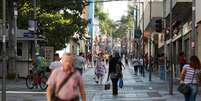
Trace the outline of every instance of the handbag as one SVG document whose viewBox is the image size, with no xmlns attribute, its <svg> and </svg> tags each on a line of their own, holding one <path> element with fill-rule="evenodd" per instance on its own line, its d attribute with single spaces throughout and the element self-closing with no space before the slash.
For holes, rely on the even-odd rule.
<svg viewBox="0 0 201 101">
<path fill-rule="evenodd" d="M 190 93 L 191 91 L 191 89 L 189 85 L 184 83 L 180 84 L 177 90 L 181 93 L 185 95 Z M 195 74 L 195 70 L 194 72 L 191 83 L 193 83 L 194 76 Z"/>
<path fill-rule="evenodd" d="M 110 83 L 111 82 L 107 81 L 104 88 L 106 89 L 104 90 L 110 90 Z"/>
<path fill-rule="evenodd" d="M 53 92 L 51 96 L 52 101 L 61 101 L 57 96 L 57 95 L 63 86 L 63 85 L 67 83 L 68 81 L 72 76 L 75 72 L 71 72 L 69 75 L 69 76 L 66 77 L 58 87 L 57 91 L 55 85 L 53 88 Z"/>
<path fill-rule="evenodd" d="M 187 84 L 180 84 L 177 90 L 181 93 L 185 95 L 190 93 L 191 90 L 189 85 Z"/>
</svg>

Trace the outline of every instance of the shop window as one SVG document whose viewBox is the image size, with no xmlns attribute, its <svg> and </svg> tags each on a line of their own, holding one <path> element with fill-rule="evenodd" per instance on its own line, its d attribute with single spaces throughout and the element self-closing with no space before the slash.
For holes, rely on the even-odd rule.
<svg viewBox="0 0 201 101">
<path fill-rule="evenodd" d="M 22 56 L 22 42 L 18 42 L 17 45 L 17 56 Z"/>
</svg>

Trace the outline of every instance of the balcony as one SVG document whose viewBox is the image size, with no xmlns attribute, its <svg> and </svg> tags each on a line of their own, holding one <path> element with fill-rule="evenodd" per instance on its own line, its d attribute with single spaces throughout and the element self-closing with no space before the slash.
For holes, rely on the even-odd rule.
<svg viewBox="0 0 201 101">
<path fill-rule="evenodd" d="M 151 20 L 150 17 L 150 3 L 146 3 L 144 13 L 144 18 L 145 30 L 154 29 L 154 25 L 153 27 L 155 20 L 161 19 L 163 14 L 163 2 L 161 1 L 152 1 L 152 3 L 151 7 L 152 5 L 151 10 Z"/>
</svg>

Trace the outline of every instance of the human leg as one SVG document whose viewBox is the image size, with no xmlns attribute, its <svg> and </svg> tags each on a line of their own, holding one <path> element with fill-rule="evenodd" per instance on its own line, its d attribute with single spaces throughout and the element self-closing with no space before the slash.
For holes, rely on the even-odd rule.
<svg viewBox="0 0 201 101">
<path fill-rule="evenodd" d="M 196 101 L 196 97 L 198 92 L 198 85 L 196 84 L 190 84 L 191 91 L 190 96 L 190 101 Z"/>
<path fill-rule="evenodd" d="M 113 95 L 118 95 L 118 84 L 117 86 L 118 79 L 116 78 L 117 79 L 112 79 L 112 83 Z"/>
</svg>

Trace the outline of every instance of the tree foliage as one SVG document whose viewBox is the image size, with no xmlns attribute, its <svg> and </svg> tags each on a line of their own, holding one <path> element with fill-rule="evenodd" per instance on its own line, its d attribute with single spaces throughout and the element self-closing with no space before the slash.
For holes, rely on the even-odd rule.
<svg viewBox="0 0 201 101">
<path fill-rule="evenodd" d="M 65 47 L 65 43 L 69 41 L 73 34 L 77 32 L 82 34 L 84 30 L 84 26 L 86 26 L 86 21 L 81 18 L 82 11 L 84 6 L 87 6 L 85 2 L 82 0 L 36 0 L 37 2 L 37 7 L 36 11 L 37 19 L 36 19 L 40 24 L 39 28 L 40 32 L 40 34 L 44 35 L 48 41 L 48 45 L 53 46 L 54 46 L 56 50 L 57 50 L 61 49 Z M 21 29 L 28 29 L 28 21 L 30 20 L 34 20 L 33 15 L 33 0 L 8 0 L 11 2 L 17 2 L 18 16 L 18 28 Z M 2 9 L 2 0 L 1 2 L 0 6 Z M 13 16 L 11 15 L 6 15 L 9 16 Z"/>
<path fill-rule="evenodd" d="M 120 38 L 124 36 L 128 33 L 128 29 L 132 29 L 134 24 L 134 19 L 133 15 L 134 11 L 134 7 L 130 5 L 128 5 L 128 7 L 127 16 L 122 16 L 120 20 L 115 22 L 116 24 L 116 28 L 113 34 L 113 37 L 119 37 Z"/>
<path fill-rule="evenodd" d="M 110 35 L 114 29 L 115 26 L 113 21 L 109 18 L 109 15 L 102 10 L 102 6 L 101 5 L 103 4 L 99 3 L 96 3 L 95 8 L 95 18 L 96 16 L 99 20 L 99 26 L 101 30 L 102 35 L 103 34 Z"/>
</svg>

